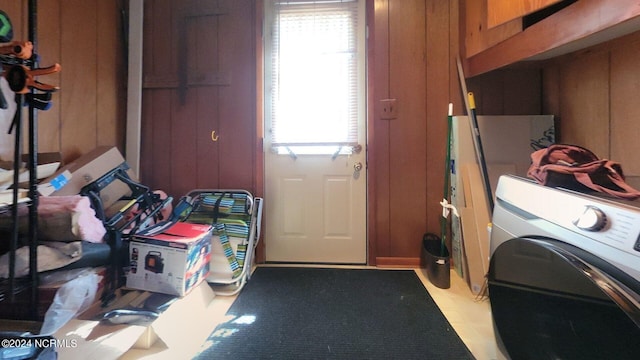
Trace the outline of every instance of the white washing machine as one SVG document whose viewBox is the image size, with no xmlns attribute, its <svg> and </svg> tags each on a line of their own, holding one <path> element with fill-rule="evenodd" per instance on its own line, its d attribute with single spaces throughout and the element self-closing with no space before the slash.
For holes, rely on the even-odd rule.
<svg viewBox="0 0 640 360">
<path fill-rule="evenodd" d="M 488 287 L 496 338 L 503 355 L 514 360 L 525 359 L 640 359 L 640 202 L 633 202 L 542 186 L 528 179 L 507 175 L 500 178 L 497 188 L 495 205 L 492 220 L 490 266 L 488 276 Z"/>
</svg>

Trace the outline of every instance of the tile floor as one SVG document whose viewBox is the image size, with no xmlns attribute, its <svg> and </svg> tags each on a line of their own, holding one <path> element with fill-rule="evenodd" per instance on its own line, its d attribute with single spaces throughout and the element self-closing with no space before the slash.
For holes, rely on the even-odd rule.
<svg viewBox="0 0 640 360">
<path fill-rule="evenodd" d="M 421 269 L 416 269 L 416 273 L 460 337 L 478 360 L 504 359 L 499 353 L 494 338 L 489 301 L 485 298 L 479 299 L 473 295 L 465 282 L 452 269 L 451 278 L 451 287 L 447 289 L 441 289 L 433 286 Z M 161 345 L 147 350 L 132 349 L 121 359 L 172 359 L 174 355 Z M 233 302 L 236 296 L 216 296 L 214 300 L 216 311 L 213 326 L 229 320 L 224 315 Z M 268 266 L 279 266 L 277 265 L 264 265 Z"/>
<path fill-rule="evenodd" d="M 451 287 L 447 289 L 441 289 L 433 285 L 426 277 L 421 270 L 417 269 L 417 273 L 432 297 L 457 333 L 478 360 L 503 360 L 504 358 L 497 349 L 491 317 L 490 303 L 487 297 L 480 298 L 473 294 L 464 280 L 452 269 L 451 274 Z"/>
</svg>

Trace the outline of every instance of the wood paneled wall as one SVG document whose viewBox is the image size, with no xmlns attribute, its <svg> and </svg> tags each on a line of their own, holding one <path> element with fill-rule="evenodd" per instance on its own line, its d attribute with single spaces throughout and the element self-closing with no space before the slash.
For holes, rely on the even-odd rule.
<svg viewBox="0 0 640 360">
<path fill-rule="evenodd" d="M 637 95 L 640 91 L 640 72 L 637 67 L 640 62 L 640 31 L 603 44 L 548 61 L 544 66 L 543 81 L 543 111 L 558 115 L 559 133 L 560 141 L 579 145 L 589 148 L 602 158 L 607 158 L 620 162 L 629 182 L 640 188 L 640 128 L 637 123 L 640 118 L 640 109 L 637 105 Z"/>
<path fill-rule="evenodd" d="M 125 37 L 123 23 L 126 13 L 127 1 L 73 0 L 47 0 L 37 2 L 37 34 L 36 51 L 40 58 L 39 66 L 44 67 L 57 63 L 61 64 L 63 70 L 57 74 L 38 77 L 40 81 L 59 86 L 60 90 L 53 95 L 53 105 L 51 109 L 38 112 L 38 151 L 43 152 L 61 152 L 67 162 L 101 145 L 116 146 L 124 152 L 124 139 L 126 100 L 126 80 Z M 9 15 L 14 26 L 14 40 L 28 40 L 28 0 L 0 0 L 0 8 Z M 0 129 L 3 133 L 8 129 Z"/>
<path fill-rule="evenodd" d="M 142 140 L 140 177 L 145 184 L 155 189 L 161 189 L 177 199 L 195 189 L 245 189 L 257 196 L 262 196 L 262 189 L 258 189 L 257 170 L 262 159 L 256 152 L 260 135 L 256 113 L 257 84 L 256 3 L 251 0 L 195 0 L 178 2 L 165 0 L 145 3 L 142 116 L 141 133 Z"/>
<path fill-rule="evenodd" d="M 543 112 L 541 93 L 542 73 L 541 68 L 533 67 L 524 67 L 498 70 L 471 78 L 467 80 L 468 90 L 474 92 L 478 115 L 530 115 L 547 114 Z"/>
<path fill-rule="evenodd" d="M 457 114 L 464 109 L 455 64 L 458 45 L 458 1 L 447 2 L 431 0 L 376 0 L 369 12 L 370 37 L 369 42 L 369 166 L 369 263 L 380 265 L 416 265 L 419 260 L 422 236 L 426 232 L 439 233 L 440 204 L 444 182 L 444 156 L 446 149 L 446 120 L 448 104 L 452 101 Z M 390 120 L 381 119 L 379 101 L 388 98 L 397 99 L 398 118 Z"/>
<path fill-rule="evenodd" d="M 459 19 L 460 1 L 402 0 L 376 0 L 370 9 L 369 76 L 369 263 L 381 266 L 406 265 L 417 265 L 420 257 L 422 234 L 429 232 L 440 234 L 441 201 L 443 196 L 448 104 L 453 102 L 455 115 L 466 114 L 456 64 L 460 41 Z M 525 68 L 497 71 L 467 80 L 468 89 L 475 92 L 478 113 L 489 115 L 518 114 L 539 114 L 541 110 L 540 88 L 541 84 L 541 70 Z M 398 118 L 391 120 L 381 120 L 379 100 L 393 97 L 397 100 Z"/>
<path fill-rule="evenodd" d="M 426 206 L 426 158 L 427 154 L 426 127 L 426 21 L 424 0 L 402 1 L 398 0 L 376 1 L 374 52 L 373 67 L 376 75 L 374 102 L 386 99 L 397 99 L 398 117 L 390 120 L 381 119 L 378 111 L 370 122 L 373 126 L 374 137 L 369 137 L 369 147 L 375 148 L 375 158 L 369 158 L 370 182 L 375 182 L 376 192 L 369 200 L 369 207 L 374 209 L 376 216 L 375 225 L 376 241 L 376 254 L 370 253 L 370 263 L 382 262 L 381 258 L 401 258 L 414 256 L 419 248 L 421 233 L 425 232 Z M 387 38 L 387 42 L 378 40 Z"/>
<path fill-rule="evenodd" d="M 465 114 L 455 61 L 460 44 L 459 15 L 461 0 L 440 1 L 432 0 L 370 0 L 368 10 L 371 41 L 369 48 L 369 138 L 370 201 L 369 230 L 369 262 L 374 265 L 377 258 L 386 258 L 389 263 L 415 263 L 420 255 L 421 235 L 426 231 L 439 233 L 446 144 L 446 119 L 448 103 L 453 102 L 455 114 Z M 124 153 L 124 140 L 126 93 L 126 69 L 122 15 L 128 1 L 72 0 L 48 0 L 39 2 L 40 12 L 38 19 L 38 50 L 43 67 L 57 61 L 62 64 L 62 72 L 56 76 L 42 77 L 42 81 L 59 85 L 62 89 L 55 94 L 53 108 L 39 113 L 39 151 L 61 151 L 67 162 L 99 145 L 116 145 Z M 543 82 L 539 71 L 534 69 L 497 71 L 468 80 L 468 88 L 475 92 L 479 114 L 533 114 L 543 112 L 568 100 L 558 98 L 561 91 L 550 79 L 555 70 L 551 67 L 545 70 Z M 26 1 L 0 0 L 0 7 L 10 15 L 16 26 L 15 40 L 26 36 Z M 393 120 L 379 120 L 378 100 L 391 97 L 398 99 L 400 118 Z M 178 63 L 166 60 L 157 62 L 147 57 L 145 67 L 152 66 L 155 74 L 175 74 Z M 168 38 L 155 38 L 152 46 L 158 54 L 174 54 L 176 50 Z M 256 176 L 247 186 L 260 193 L 261 162 L 256 160 L 253 171 Z M 540 96 L 541 83 L 549 90 L 556 89 L 557 97 L 546 97 L 543 106 Z M 408 228 L 398 227 L 407 211 L 413 219 Z M 153 0 L 154 7 L 172 8 L 171 1 Z M 251 145 L 259 159 L 260 139 L 257 135 Z M 632 66 L 632 57 L 626 63 L 620 60 L 620 69 Z M 251 72 L 260 73 L 255 61 L 250 61 Z M 250 129 L 256 135 L 260 134 L 260 123 Z M 255 34 L 258 49 L 260 32 L 257 27 Z M 616 108 L 623 109 L 625 104 L 618 104 Z M 616 124 L 612 131 L 620 132 Z M 622 91 L 622 87 L 610 91 Z"/>
</svg>

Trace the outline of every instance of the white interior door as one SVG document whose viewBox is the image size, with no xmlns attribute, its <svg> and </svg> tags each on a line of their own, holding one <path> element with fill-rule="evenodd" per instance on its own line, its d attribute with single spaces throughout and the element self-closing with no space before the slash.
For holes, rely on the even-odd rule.
<svg viewBox="0 0 640 360">
<path fill-rule="evenodd" d="M 265 37 L 265 94 L 265 130 L 265 240 L 266 260 L 272 262 L 288 262 L 362 264 L 366 263 L 366 184 L 365 45 L 364 0 L 340 2 L 331 1 L 297 2 L 268 1 Z"/>
<path fill-rule="evenodd" d="M 300 155 L 295 159 L 287 155 L 280 155 L 271 152 L 267 155 L 266 200 L 266 261 L 287 262 L 335 263 L 355 263 L 362 264 L 366 262 L 366 169 L 356 169 L 364 164 L 364 154 L 342 155 L 332 159 L 332 155 Z"/>
</svg>

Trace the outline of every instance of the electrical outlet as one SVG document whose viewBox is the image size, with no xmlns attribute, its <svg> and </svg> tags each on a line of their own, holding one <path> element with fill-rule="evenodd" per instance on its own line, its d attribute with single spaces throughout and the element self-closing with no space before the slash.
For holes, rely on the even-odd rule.
<svg viewBox="0 0 640 360">
<path fill-rule="evenodd" d="M 397 104 L 396 99 L 382 99 L 384 100 L 380 100 L 381 107 L 380 108 L 380 118 L 384 120 L 389 120 L 398 118 L 397 117 Z"/>
</svg>

